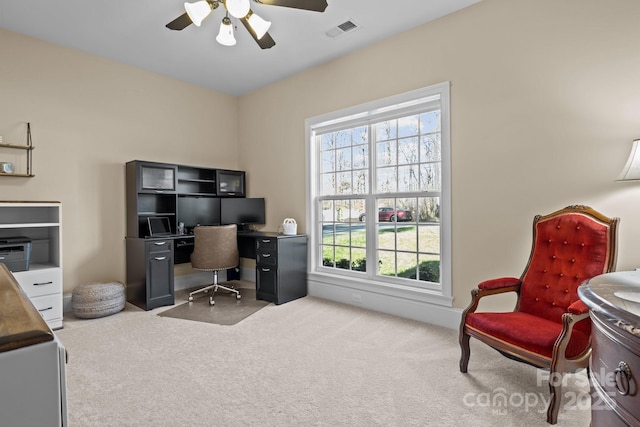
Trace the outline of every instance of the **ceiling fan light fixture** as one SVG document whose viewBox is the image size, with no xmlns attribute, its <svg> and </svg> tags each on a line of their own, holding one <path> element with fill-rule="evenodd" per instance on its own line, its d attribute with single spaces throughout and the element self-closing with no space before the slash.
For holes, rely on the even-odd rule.
<svg viewBox="0 0 640 427">
<path fill-rule="evenodd" d="M 185 10 L 191 20 L 195 25 L 199 27 L 204 19 L 210 14 L 213 9 L 212 5 L 206 0 L 202 0 L 194 3 L 190 3 L 186 2 L 184 4 Z"/>
<path fill-rule="evenodd" d="M 216 41 L 221 44 L 227 46 L 232 46 L 236 44 L 236 40 L 233 34 L 233 28 L 230 20 L 226 15 L 221 22 L 219 32 L 216 38 Z"/>
<path fill-rule="evenodd" d="M 254 13 L 250 11 L 248 16 L 247 21 L 255 33 L 258 40 L 262 38 L 267 32 L 271 26 L 271 22 L 265 20 Z"/>
<path fill-rule="evenodd" d="M 250 0 L 225 0 L 225 6 L 230 15 L 238 19 L 243 18 L 249 13 L 250 9 Z"/>
</svg>

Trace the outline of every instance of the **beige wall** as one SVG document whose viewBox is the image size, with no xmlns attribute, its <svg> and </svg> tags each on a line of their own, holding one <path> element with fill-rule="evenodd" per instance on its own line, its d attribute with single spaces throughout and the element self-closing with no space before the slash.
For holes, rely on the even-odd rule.
<svg viewBox="0 0 640 427">
<path fill-rule="evenodd" d="M 236 99 L 130 67 L 0 30 L 0 126 L 28 120 L 33 123 L 35 179 L 0 178 L 0 199 L 55 200 L 63 201 L 64 233 L 65 293 L 83 281 L 109 279 L 124 280 L 124 161 L 140 159 L 219 167 L 241 168 L 247 170 L 249 195 L 267 197 L 267 229 L 276 229 L 284 217 L 295 217 L 305 232 L 305 119 L 325 113 L 445 81 L 451 81 L 453 201 L 453 285 L 456 308 L 466 306 L 470 289 L 481 279 L 521 273 L 529 253 L 532 216 L 547 213 L 570 204 L 588 204 L 608 215 L 621 217 L 618 269 L 630 269 L 640 265 L 640 185 L 613 182 L 625 161 L 633 138 L 640 137 L 640 46 L 635 28 L 640 19 L 640 3 L 635 0 L 484 0 L 474 6 Z"/>
<path fill-rule="evenodd" d="M 33 163 L 35 178 L 0 177 L 0 200 L 61 200 L 63 207 L 63 240 L 64 292 L 68 293 L 81 282 L 105 280 L 125 280 L 125 181 L 124 162 L 135 159 L 219 167 L 236 168 L 238 163 L 237 134 L 237 99 L 124 65 L 46 43 L 10 32 L 0 31 L 0 135 L 11 133 L 20 122 L 31 121 L 35 149 Z"/>
<path fill-rule="evenodd" d="M 471 7 L 240 98 L 240 115 L 252 120 L 240 129 L 241 167 L 251 172 L 251 193 L 268 195 L 268 218 L 273 221 L 292 215 L 303 222 L 305 215 L 305 118 L 446 81 L 451 81 L 453 221 L 453 282 L 454 306 L 461 307 L 468 305 L 470 289 L 480 280 L 503 275 L 519 276 L 527 261 L 531 242 L 531 222 L 534 215 L 548 213 L 570 204 L 588 204 L 607 215 L 621 217 L 618 269 L 640 268 L 640 184 L 613 182 L 625 162 L 632 139 L 640 137 L 640 45 L 635 28 L 640 19 L 640 3 L 635 0 L 588 1 L 580 0 L 485 0 Z"/>
</svg>

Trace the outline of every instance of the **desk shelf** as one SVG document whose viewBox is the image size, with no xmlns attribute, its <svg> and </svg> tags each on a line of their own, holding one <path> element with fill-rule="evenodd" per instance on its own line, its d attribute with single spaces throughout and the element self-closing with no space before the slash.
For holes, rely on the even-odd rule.
<svg viewBox="0 0 640 427">
<path fill-rule="evenodd" d="M 142 238 L 148 237 L 147 217 L 166 216 L 170 218 L 171 233 L 177 233 L 180 216 L 180 205 L 188 205 L 193 209 L 194 200 L 203 199 L 209 199 L 200 204 L 199 208 L 215 209 L 214 204 L 211 200 L 223 197 L 244 197 L 245 193 L 244 182 L 245 172 L 189 166 L 135 160 L 126 163 L 126 169 L 127 227 L 126 236 Z M 216 215 L 208 215 L 208 218 L 216 218 L 220 212 Z"/>
<path fill-rule="evenodd" d="M 214 169 L 179 166 L 178 169 L 178 192 L 182 195 L 205 196 L 217 196 L 216 181 L 216 170 Z"/>
</svg>

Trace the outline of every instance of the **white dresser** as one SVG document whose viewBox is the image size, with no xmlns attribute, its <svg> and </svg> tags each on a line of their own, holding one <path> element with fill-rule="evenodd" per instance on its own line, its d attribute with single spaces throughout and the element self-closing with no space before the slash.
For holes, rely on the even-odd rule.
<svg viewBox="0 0 640 427">
<path fill-rule="evenodd" d="M 51 329 L 58 329 L 63 327 L 62 272 L 62 229 L 61 204 L 57 202 L 32 202 L 0 201 L 0 262 L 4 262 L 9 268 L 18 282 Z M 11 251 L 13 241 L 28 241 L 30 245 L 28 269 L 14 259 L 23 255 Z M 3 253 L 3 247 L 8 247 L 7 251 Z"/>
<path fill-rule="evenodd" d="M 20 427 L 49 426 L 67 426 L 66 375 L 66 351 L 38 312 L 34 307 L 5 265 L 0 265 L 0 426 Z"/>
</svg>

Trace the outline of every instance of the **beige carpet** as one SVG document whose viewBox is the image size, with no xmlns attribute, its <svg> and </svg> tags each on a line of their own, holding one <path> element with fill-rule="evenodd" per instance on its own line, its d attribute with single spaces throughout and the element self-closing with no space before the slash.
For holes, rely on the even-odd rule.
<svg viewBox="0 0 640 427">
<path fill-rule="evenodd" d="M 82 321 L 71 318 L 65 320 L 65 329 L 55 332 L 70 353 L 67 367 L 69 423 L 71 427 L 108 426 L 509 426 L 546 426 L 545 415 L 548 385 L 537 377 L 535 368 L 511 361 L 473 340 L 469 374 L 461 374 L 458 369 L 459 351 L 456 331 L 309 297 L 278 306 L 270 304 L 233 327 L 157 316 L 159 309 L 144 312 L 128 304 L 125 311 L 107 318 Z M 588 426 L 590 421 L 589 390 L 585 374 L 573 376 L 563 391 L 563 399 L 558 426 Z"/>
<path fill-rule="evenodd" d="M 248 288 L 240 289 L 241 299 L 236 299 L 235 295 L 222 291 L 216 292 L 214 299 L 216 305 L 212 306 L 209 303 L 209 294 L 204 295 L 202 294 L 196 295 L 194 302 L 186 302 L 178 305 L 170 309 L 162 311 L 158 314 L 159 316 L 211 323 L 222 325 L 234 325 L 250 316 L 271 303 L 265 301 L 256 299 L 256 293 L 255 289 Z M 189 291 L 181 291 L 187 297 Z"/>
</svg>

